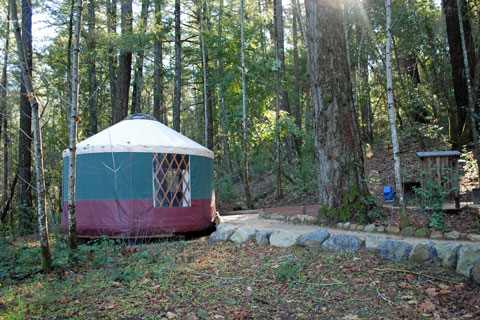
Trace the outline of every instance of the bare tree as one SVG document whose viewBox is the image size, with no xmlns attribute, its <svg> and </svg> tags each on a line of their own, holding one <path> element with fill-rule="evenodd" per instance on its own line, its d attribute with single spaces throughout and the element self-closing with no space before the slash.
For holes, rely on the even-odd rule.
<svg viewBox="0 0 480 320">
<path fill-rule="evenodd" d="M 120 52 L 117 85 L 117 101 L 115 108 L 113 108 L 113 124 L 117 123 L 125 118 L 128 113 L 129 93 L 131 77 L 132 53 L 130 49 L 126 48 L 121 48 Z M 132 30 L 133 13 L 132 0 L 121 0 L 121 31 L 123 36 L 131 34 Z"/>
<path fill-rule="evenodd" d="M 31 104 L 27 95 L 26 82 L 28 81 L 22 77 L 20 93 L 20 123 L 18 149 L 18 173 L 19 177 L 18 190 L 19 218 L 19 234 L 22 235 L 32 231 L 34 218 L 33 213 L 30 209 L 32 206 L 32 176 L 31 167 L 32 157 L 31 153 L 32 139 L 31 135 L 32 129 L 32 113 Z M 21 36 L 25 59 L 27 76 L 31 79 L 32 71 L 32 9 L 31 0 L 22 0 L 22 21 Z"/>
<path fill-rule="evenodd" d="M 112 117 L 117 104 L 117 67 L 115 51 L 112 44 L 108 49 L 108 56 L 109 78 L 110 92 L 112 111 Z M 110 37 L 114 37 L 116 35 L 117 15 L 117 0 L 108 0 L 107 3 L 107 20 L 108 32 Z"/>
<path fill-rule="evenodd" d="M 96 7 L 96 0 L 89 0 L 87 7 L 88 7 L 88 32 L 87 39 L 88 55 L 89 93 L 89 135 L 93 135 L 97 133 L 98 129 L 97 118 L 97 85 L 96 62 L 96 17 L 95 13 Z"/>
<path fill-rule="evenodd" d="M 243 118 L 242 126 L 243 136 L 242 134 L 243 164 L 243 170 L 244 172 L 243 176 L 244 180 L 244 190 L 246 198 L 246 204 L 249 209 L 253 207 L 251 197 L 249 185 L 248 165 L 247 150 L 247 113 L 246 90 L 246 82 L 245 59 L 245 46 L 244 23 L 244 0 L 241 0 L 241 58 L 242 80 L 242 120 Z"/>
<path fill-rule="evenodd" d="M 410 225 L 406 211 L 406 205 L 402 180 L 401 171 L 401 166 L 399 154 L 399 148 L 396 125 L 395 114 L 393 88 L 391 58 L 391 44 L 392 40 L 391 19 L 391 4 L 390 0 L 385 0 L 386 10 L 386 61 L 385 61 L 387 81 L 387 96 L 389 115 L 392 143 L 393 147 L 394 167 L 396 190 L 399 197 L 401 223 L 401 227 L 406 227 Z"/>
<path fill-rule="evenodd" d="M 144 58 L 145 54 L 142 43 L 142 49 L 137 52 L 135 64 L 135 69 L 133 86 L 132 99 L 132 113 L 142 112 L 141 100 L 143 83 L 143 72 Z M 138 28 L 140 32 L 144 33 L 146 29 L 148 17 L 148 13 L 150 1 L 148 0 L 142 0 L 142 4 L 140 20 L 138 21 L 139 26 Z"/>
<path fill-rule="evenodd" d="M 154 13 L 155 15 L 154 19 L 156 26 L 156 30 L 154 46 L 154 117 L 158 120 L 162 122 L 167 125 L 167 119 L 165 107 L 165 100 L 163 94 L 164 89 L 163 84 L 163 46 L 162 39 L 163 41 L 162 20 L 162 0 L 155 0 L 155 9 Z"/>
<path fill-rule="evenodd" d="M 49 244 L 47 218 L 46 212 L 45 189 L 43 159 L 42 142 L 38 103 L 34 92 L 27 59 L 19 23 L 16 4 L 15 0 L 9 0 L 12 21 L 17 45 L 17 49 L 21 68 L 22 78 L 23 79 L 29 104 L 32 111 L 31 114 L 33 127 L 34 145 L 36 180 L 37 208 L 42 264 L 43 271 L 49 271 L 52 263 Z"/>
<path fill-rule="evenodd" d="M 76 168 L 76 147 L 77 125 L 78 93 L 79 85 L 78 75 L 80 42 L 81 26 L 82 0 L 77 0 L 75 8 L 75 19 L 73 35 L 74 39 L 73 44 L 72 75 L 72 95 L 71 93 L 72 100 L 69 106 L 68 126 L 69 140 L 69 155 L 68 178 L 68 211 L 69 233 L 69 247 L 73 250 L 77 249 L 77 238 L 76 217 L 75 194 Z"/>
<path fill-rule="evenodd" d="M 174 90 L 173 113 L 173 126 L 174 130 L 180 132 L 180 116 L 181 94 L 181 82 L 182 78 L 181 73 L 182 66 L 181 65 L 181 22 L 180 15 L 181 17 L 180 6 L 180 0 L 175 0 L 175 63 L 175 73 Z"/>
</svg>

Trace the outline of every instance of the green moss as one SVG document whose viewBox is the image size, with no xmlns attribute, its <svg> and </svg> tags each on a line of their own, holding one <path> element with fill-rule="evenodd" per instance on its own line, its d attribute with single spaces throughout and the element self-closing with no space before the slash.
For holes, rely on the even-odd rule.
<svg viewBox="0 0 480 320">
<path fill-rule="evenodd" d="M 325 205 L 320 208 L 319 211 L 318 221 L 325 220 L 325 219 L 330 223 L 334 223 L 352 221 L 364 224 L 367 222 L 367 212 L 375 205 L 367 191 L 363 191 L 356 187 L 352 187 L 348 192 L 346 192 L 341 205 L 336 207 L 329 207 Z"/>
</svg>

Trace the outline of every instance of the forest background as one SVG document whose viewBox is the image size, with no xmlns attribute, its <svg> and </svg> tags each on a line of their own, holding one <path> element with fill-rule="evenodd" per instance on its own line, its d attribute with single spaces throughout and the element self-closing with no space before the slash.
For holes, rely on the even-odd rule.
<svg viewBox="0 0 480 320">
<path fill-rule="evenodd" d="M 419 150 L 433 149 L 473 150 L 477 116 L 477 102 L 469 108 L 469 98 L 475 101 L 480 81 L 480 70 L 478 42 L 480 14 L 477 1 L 393 1 L 391 14 L 392 90 L 387 90 L 387 16 L 384 1 L 324 1 L 328 6 L 316 5 L 314 1 L 285 3 L 280 0 L 252 1 L 182 1 L 178 0 L 102 1 L 83 1 L 79 47 L 77 139 L 82 140 L 136 112 L 149 114 L 215 152 L 215 179 L 218 200 L 225 206 L 254 207 L 267 195 L 250 191 L 251 177 L 267 181 L 279 202 L 287 194 L 290 202 L 307 199 L 334 207 L 342 203 L 344 193 L 353 187 L 363 189 L 368 181 L 363 172 L 363 155 L 392 146 L 387 93 L 393 92 L 399 145 L 414 140 Z M 44 155 L 46 210 L 49 220 L 58 224 L 61 207 L 61 153 L 68 145 L 68 108 L 71 104 L 76 1 L 35 1 L 21 0 L 19 8 L 22 38 L 36 99 L 38 103 Z M 21 236 L 37 230 L 33 165 L 31 101 L 21 74 L 8 2 L 2 0 L 0 8 L 0 37 L 2 69 L 0 110 L 1 120 L 1 221 Z M 357 181 L 345 189 L 341 180 L 322 179 L 322 135 L 326 131 L 340 143 L 328 146 L 336 149 L 337 156 L 347 149 L 355 169 L 352 177 L 343 179 Z M 339 108 L 333 108 L 336 120 L 331 122 L 319 106 L 317 97 L 332 83 L 341 84 Z M 355 138 L 353 145 L 335 129 L 345 118 L 352 126 Z M 322 61 L 326 56 L 334 60 L 330 75 L 322 71 Z M 319 186 L 328 190 L 343 189 L 327 199 Z M 322 18 L 314 21 L 316 8 Z M 326 180 L 332 180 L 331 185 L 321 185 Z M 319 36 L 315 30 L 328 30 Z M 245 86 L 241 85 L 244 70 Z"/>
</svg>

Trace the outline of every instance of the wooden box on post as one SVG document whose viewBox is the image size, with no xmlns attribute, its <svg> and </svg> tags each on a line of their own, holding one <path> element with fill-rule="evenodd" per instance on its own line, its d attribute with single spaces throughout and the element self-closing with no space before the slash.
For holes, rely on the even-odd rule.
<svg viewBox="0 0 480 320">
<path fill-rule="evenodd" d="M 459 170 L 458 161 L 461 154 L 459 151 L 436 151 L 432 152 L 417 152 L 416 154 L 420 159 L 420 165 L 421 179 L 421 184 L 423 188 L 426 182 L 426 178 L 433 179 L 433 182 L 443 186 L 448 189 L 452 189 L 449 198 L 455 200 L 455 208 L 460 210 L 459 185 Z"/>
</svg>

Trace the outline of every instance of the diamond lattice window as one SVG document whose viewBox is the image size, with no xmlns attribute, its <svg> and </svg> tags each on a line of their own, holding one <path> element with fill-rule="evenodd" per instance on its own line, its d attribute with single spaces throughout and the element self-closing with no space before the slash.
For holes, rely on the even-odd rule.
<svg viewBox="0 0 480 320">
<path fill-rule="evenodd" d="M 181 154 L 168 154 L 156 153 L 153 158 L 154 207 L 191 207 L 190 177 L 189 156 Z"/>
</svg>

